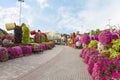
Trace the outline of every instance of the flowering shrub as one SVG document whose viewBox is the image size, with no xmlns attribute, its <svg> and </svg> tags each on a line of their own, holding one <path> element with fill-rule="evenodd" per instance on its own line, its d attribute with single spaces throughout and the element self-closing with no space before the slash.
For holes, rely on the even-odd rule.
<svg viewBox="0 0 120 80">
<path fill-rule="evenodd" d="M 113 33 L 112 35 L 112 39 L 118 39 L 119 37 L 120 36 L 116 33 Z"/>
<path fill-rule="evenodd" d="M 83 48 L 80 53 L 80 56 L 84 59 L 86 54 L 89 49 L 87 48 Z"/>
<path fill-rule="evenodd" d="M 32 46 L 21 46 L 22 51 L 24 56 L 27 55 L 28 55 L 32 54 L 33 50 L 32 52 Z"/>
<path fill-rule="evenodd" d="M 47 48 L 49 47 L 45 44 L 40 44 L 40 49 L 45 50 L 49 49 Z"/>
<path fill-rule="evenodd" d="M 110 60 L 103 59 L 98 61 L 94 64 L 94 66 L 92 76 L 92 80 L 111 80 L 111 73 L 112 75 L 111 71 L 111 67 L 112 63 L 111 64 Z"/>
<path fill-rule="evenodd" d="M 34 45 L 33 47 L 32 45 L 33 51 L 34 52 L 40 52 L 40 48 L 38 44 L 38 46 Z"/>
<path fill-rule="evenodd" d="M 109 30 L 106 30 L 102 31 L 100 34 L 99 32 L 98 38 L 99 42 L 106 45 L 106 44 L 110 44 L 112 40 L 112 34 Z"/>
<path fill-rule="evenodd" d="M 22 57 L 23 55 L 23 54 L 22 50 L 20 46 L 14 46 L 16 47 L 12 47 L 16 54 L 16 57 Z"/>
<path fill-rule="evenodd" d="M 95 34 L 91 36 L 91 40 L 97 40 L 98 42 L 98 36 L 99 35 Z"/>
<path fill-rule="evenodd" d="M 88 64 L 88 71 L 91 75 L 92 74 L 94 66 L 94 64 L 100 60 L 104 60 L 105 58 L 105 57 L 99 54 L 97 53 L 99 52 L 93 52 L 95 53 L 91 56 L 90 57 Z"/>
<path fill-rule="evenodd" d="M 2 47 L 0 47 L 0 60 L 1 62 L 9 60 L 8 59 L 8 53 L 6 48 Z"/>
<path fill-rule="evenodd" d="M 89 35 L 85 34 L 83 34 L 80 39 L 81 43 L 84 44 L 89 44 L 90 40 L 90 39 Z"/>
<path fill-rule="evenodd" d="M 16 58 L 16 54 L 15 50 L 11 47 L 7 48 L 9 59 L 13 59 Z"/>
<path fill-rule="evenodd" d="M 111 66 L 112 68 L 112 79 L 115 80 L 119 80 L 120 78 L 120 57 L 116 58 L 111 60 L 112 64 Z"/>
</svg>

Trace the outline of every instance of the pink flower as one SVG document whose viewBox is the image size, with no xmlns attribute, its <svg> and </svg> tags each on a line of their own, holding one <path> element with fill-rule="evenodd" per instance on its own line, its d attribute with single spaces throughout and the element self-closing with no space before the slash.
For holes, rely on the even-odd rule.
<svg viewBox="0 0 120 80">
<path fill-rule="evenodd" d="M 85 34 L 83 34 L 80 39 L 81 43 L 84 44 L 89 44 L 90 40 L 90 39 L 89 35 Z"/>
<path fill-rule="evenodd" d="M 112 38 L 112 34 L 109 30 L 106 30 L 102 31 L 100 34 L 99 32 L 98 38 L 99 42 L 103 44 L 107 44 L 111 43 Z"/>
</svg>

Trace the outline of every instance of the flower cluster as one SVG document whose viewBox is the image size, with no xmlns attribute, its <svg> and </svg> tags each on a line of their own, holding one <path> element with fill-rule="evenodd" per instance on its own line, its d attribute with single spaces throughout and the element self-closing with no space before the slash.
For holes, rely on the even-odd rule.
<svg viewBox="0 0 120 80">
<path fill-rule="evenodd" d="M 89 44 L 90 40 L 90 39 L 89 35 L 85 34 L 81 36 L 80 40 L 82 44 Z"/>
<path fill-rule="evenodd" d="M 43 44 L 32 43 L 25 45 L 27 44 L 19 44 L 19 47 L 18 45 L 14 45 L 7 47 L 0 47 L 0 61 L 5 61 L 9 59 L 12 59 L 24 56 L 30 55 L 37 52 L 38 53 L 43 52 L 43 50 L 47 50 L 52 48 L 56 45 L 55 44 L 54 42 L 46 42 L 46 44 L 42 43 Z"/>
<path fill-rule="evenodd" d="M 109 30 L 105 30 L 101 32 L 98 36 L 98 38 L 99 42 L 106 45 L 106 44 L 110 44 L 112 40 L 112 34 Z"/>
<path fill-rule="evenodd" d="M 21 46 L 22 52 L 23 50 L 23 55 L 26 56 L 24 55 L 28 55 L 32 54 L 33 50 L 32 52 L 32 46 Z"/>
<path fill-rule="evenodd" d="M 98 36 L 99 35 L 95 34 L 91 36 L 91 40 L 98 40 Z"/>
<path fill-rule="evenodd" d="M 6 48 L 2 47 L 0 47 L 0 61 L 3 61 L 1 62 L 6 61 L 8 60 L 8 52 Z"/>
</svg>

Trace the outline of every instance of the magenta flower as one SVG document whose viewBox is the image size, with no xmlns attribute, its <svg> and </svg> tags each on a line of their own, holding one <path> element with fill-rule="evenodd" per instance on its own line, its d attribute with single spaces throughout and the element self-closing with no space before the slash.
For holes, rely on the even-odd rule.
<svg viewBox="0 0 120 80">
<path fill-rule="evenodd" d="M 22 51 L 24 56 L 27 55 L 28 55 L 32 54 L 33 50 L 32 52 L 32 46 L 21 46 Z"/>
<path fill-rule="evenodd" d="M 15 50 L 11 47 L 7 48 L 9 59 L 13 59 L 16 58 L 16 54 Z"/>
<path fill-rule="evenodd" d="M 90 40 L 90 39 L 89 35 L 85 34 L 83 34 L 80 39 L 81 43 L 84 44 L 89 44 Z"/>
<path fill-rule="evenodd" d="M 3 61 L 1 62 L 6 61 L 8 60 L 8 53 L 6 48 L 4 47 L 0 47 L 0 61 Z"/>
<path fill-rule="evenodd" d="M 100 43 L 105 44 L 110 44 L 112 40 L 112 34 L 109 30 L 105 30 L 103 31 L 98 35 L 98 39 Z"/>
<path fill-rule="evenodd" d="M 91 36 L 91 40 L 97 40 L 98 42 L 98 35 L 96 34 Z"/>
<path fill-rule="evenodd" d="M 12 47 L 16 54 L 16 57 L 22 57 L 23 55 L 23 54 L 22 50 L 20 46 L 14 46 L 16 47 Z"/>
</svg>

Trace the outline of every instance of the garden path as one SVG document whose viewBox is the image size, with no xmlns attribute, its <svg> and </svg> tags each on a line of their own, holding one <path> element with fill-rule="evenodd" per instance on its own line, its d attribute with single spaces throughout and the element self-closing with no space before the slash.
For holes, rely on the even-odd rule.
<svg viewBox="0 0 120 80">
<path fill-rule="evenodd" d="M 0 62 L 0 80 L 90 80 L 90 76 L 87 71 L 87 66 L 82 60 L 79 56 L 80 50 L 78 49 L 74 49 L 70 47 L 64 46 L 57 46 L 50 50 L 45 51 L 42 53 L 38 54 L 34 54 L 30 56 L 23 57 L 10 60 L 6 62 Z"/>
</svg>

